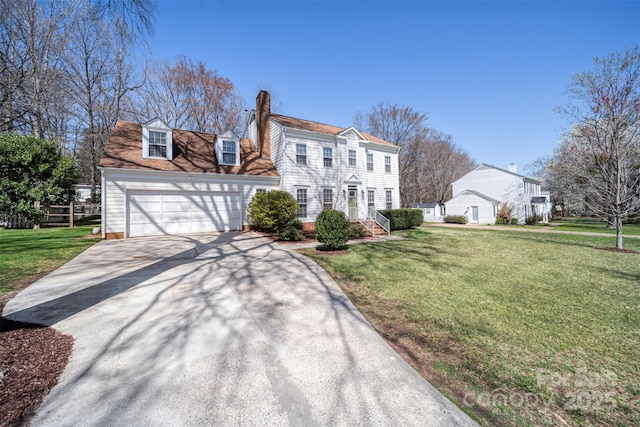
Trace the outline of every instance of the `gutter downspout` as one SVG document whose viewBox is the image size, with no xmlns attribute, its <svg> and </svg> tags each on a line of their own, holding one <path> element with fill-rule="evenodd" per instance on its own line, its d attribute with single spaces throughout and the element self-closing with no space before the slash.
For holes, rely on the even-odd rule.
<svg viewBox="0 0 640 427">
<path fill-rule="evenodd" d="M 104 173 L 105 173 L 104 169 L 101 169 L 101 235 L 102 239 L 106 238 L 106 192 L 107 191 L 106 184 L 106 179 Z"/>
</svg>

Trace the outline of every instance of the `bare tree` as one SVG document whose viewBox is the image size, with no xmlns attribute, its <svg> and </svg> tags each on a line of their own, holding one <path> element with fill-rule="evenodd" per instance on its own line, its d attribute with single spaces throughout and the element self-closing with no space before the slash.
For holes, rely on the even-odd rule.
<svg viewBox="0 0 640 427">
<path fill-rule="evenodd" d="M 384 140 L 400 146 L 405 146 L 424 130 L 427 117 L 425 113 L 418 112 L 410 107 L 403 107 L 395 104 L 381 103 L 373 107 L 365 116 L 364 123 L 364 129 L 370 133 Z M 356 115 L 356 121 L 358 121 L 358 115 Z"/>
<path fill-rule="evenodd" d="M 411 108 L 382 103 L 373 107 L 367 114 L 357 113 L 354 119 L 356 126 L 387 141 L 397 144 L 401 147 L 399 154 L 401 204 L 406 207 L 413 203 L 426 202 L 443 203 L 451 197 L 451 183 L 474 168 L 475 162 L 463 151 L 455 145 L 451 136 L 426 126 L 426 114 L 418 112 Z"/>
<path fill-rule="evenodd" d="M 78 157 L 83 178 L 91 184 L 92 198 L 96 199 L 96 189 L 99 179 L 98 164 L 111 131 L 121 112 L 123 101 L 126 95 L 137 87 L 134 79 L 133 66 L 127 61 L 133 46 L 131 42 L 135 37 L 126 26 L 114 26 L 103 18 L 102 12 L 92 4 L 85 3 L 74 23 L 72 34 L 69 39 L 65 63 L 69 78 L 70 93 L 74 100 L 72 113 L 77 131 L 80 136 L 80 146 L 73 150 Z"/>
<path fill-rule="evenodd" d="M 240 134 L 243 126 L 243 118 L 244 102 L 237 92 L 234 85 L 228 78 L 218 75 L 216 71 L 207 69 L 203 62 L 196 63 L 182 55 L 174 65 L 158 61 L 147 70 L 147 80 L 140 92 L 138 112 L 138 121 L 144 121 L 154 117 L 159 117 L 172 127 L 202 132 L 217 133 L 227 130 Z"/>
<path fill-rule="evenodd" d="M 571 143 L 568 137 L 563 137 L 560 142 L 555 154 L 544 162 L 544 172 L 543 181 L 551 196 L 551 201 L 559 210 L 561 216 L 582 214 L 586 212 L 586 190 L 579 178 L 579 173 L 574 164 L 563 157 L 562 153 L 566 150 L 564 146 Z"/>
<path fill-rule="evenodd" d="M 611 219 L 616 229 L 616 248 L 623 249 L 622 230 L 622 219 L 640 212 L 640 105 L 640 47 L 635 47 L 624 52 L 612 54 L 605 58 L 595 58 L 593 70 L 575 75 L 569 88 L 570 104 L 562 111 L 575 121 L 575 125 L 565 144 L 561 145 L 557 155 L 566 163 L 571 164 L 576 174 L 575 178 L 587 191 L 587 204 L 591 209 Z"/>
<path fill-rule="evenodd" d="M 64 50 L 69 32 L 69 26 L 73 19 L 77 5 L 75 1 L 59 2 L 54 1 L 44 2 L 36 0 L 0 0 L 0 6 L 3 12 L 0 22 L 0 66 L 2 70 L 0 102 L 0 130 L 11 130 L 31 133 L 40 138 L 55 139 L 64 134 L 63 130 L 54 127 L 65 122 L 58 117 L 66 112 L 58 107 L 67 103 L 59 101 L 65 96 L 66 82 L 62 60 Z"/>
</svg>

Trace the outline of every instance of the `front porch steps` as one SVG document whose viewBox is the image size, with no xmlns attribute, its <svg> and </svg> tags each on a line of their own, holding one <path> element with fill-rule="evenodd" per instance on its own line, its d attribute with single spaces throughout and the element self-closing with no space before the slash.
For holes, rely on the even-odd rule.
<svg viewBox="0 0 640 427">
<path fill-rule="evenodd" d="M 352 219 L 351 224 L 362 225 L 364 222 L 365 234 L 366 237 L 373 237 L 371 230 L 373 228 L 376 237 L 380 236 L 387 235 L 387 232 L 378 224 L 372 220 L 367 220 L 353 221 Z"/>
</svg>

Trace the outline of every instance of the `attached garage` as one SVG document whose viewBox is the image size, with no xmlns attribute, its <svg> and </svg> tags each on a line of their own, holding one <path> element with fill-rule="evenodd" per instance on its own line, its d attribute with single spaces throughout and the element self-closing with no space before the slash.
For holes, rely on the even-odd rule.
<svg viewBox="0 0 640 427">
<path fill-rule="evenodd" d="M 107 145 L 99 166 L 102 174 L 101 188 L 102 204 L 102 236 L 108 239 L 190 233 L 235 231 L 248 227 L 247 207 L 254 195 L 260 191 L 280 188 L 280 177 L 272 161 L 262 157 L 252 140 L 239 138 L 230 131 L 217 135 L 172 129 L 157 118 L 142 125 L 118 120 Z"/>
<path fill-rule="evenodd" d="M 173 191 L 128 191 L 127 198 L 128 237 L 134 237 L 169 234 L 183 234 L 212 231 L 229 231 L 242 229 L 242 219 L 240 203 L 240 193 L 234 192 L 195 192 Z"/>
</svg>

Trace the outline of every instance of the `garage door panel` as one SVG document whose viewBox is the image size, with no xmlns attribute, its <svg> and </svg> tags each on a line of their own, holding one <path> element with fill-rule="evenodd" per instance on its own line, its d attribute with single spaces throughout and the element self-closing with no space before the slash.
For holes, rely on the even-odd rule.
<svg viewBox="0 0 640 427">
<path fill-rule="evenodd" d="M 239 193 L 198 193 L 176 192 L 146 192 L 129 194 L 129 236 L 137 236 L 167 234 L 178 234 L 196 232 L 237 230 L 241 228 L 241 218 L 239 198 Z"/>
<path fill-rule="evenodd" d="M 188 212 L 191 208 L 191 204 L 189 201 L 175 202 L 177 201 L 168 202 L 163 199 L 162 206 L 162 210 L 166 212 L 166 211 L 177 212 Z"/>
<path fill-rule="evenodd" d="M 180 211 L 178 212 L 163 212 L 161 217 L 162 219 L 162 223 L 168 223 L 166 222 L 177 223 L 188 223 L 190 219 L 189 216 L 189 212 Z"/>
<path fill-rule="evenodd" d="M 131 212 L 130 215 L 130 224 L 143 224 L 153 222 L 161 222 L 158 216 L 150 212 Z"/>
<path fill-rule="evenodd" d="M 133 212 L 162 212 L 162 203 L 159 201 L 155 202 L 143 200 L 135 199 L 130 202 L 130 210 Z"/>
</svg>

